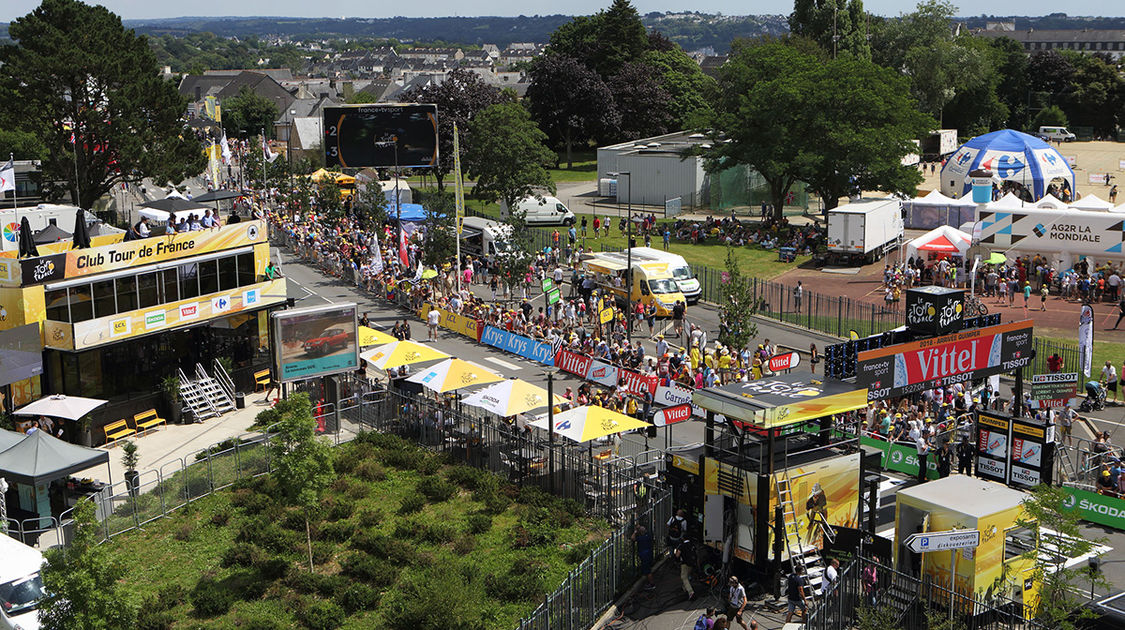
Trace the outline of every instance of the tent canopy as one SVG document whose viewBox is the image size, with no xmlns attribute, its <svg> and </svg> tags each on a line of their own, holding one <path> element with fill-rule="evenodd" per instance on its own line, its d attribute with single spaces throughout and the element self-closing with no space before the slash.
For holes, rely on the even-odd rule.
<svg viewBox="0 0 1125 630">
<path fill-rule="evenodd" d="M 1094 194 L 1085 195 L 1080 199 L 1070 204 L 1069 207 L 1073 209 L 1089 210 L 1102 211 L 1106 211 L 1114 207 L 1112 203 L 1101 199 Z"/>
<path fill-rule="evenodd" d="M 463 398 L 461 402 L 466 405 L 484 409 L 502 417 L 512 416 L 547 406 L 547 390 L 518 379 L 510 379 L 499 382 L 477 391 Z M 564 402 L 564 398 L 556 394 L 555 399 L 556 404 Z"/>
<path fill-rule="evenodd" d="M 949 205 L 955 202 L 955 200 L 942 194 L 942 193 L 936 190 L 934 190 L 923 197 L 913 199 L 912 202 L 917 205 Z"/>
<path fill-rule="evenodd" d="M 236 191 L 220 190 L 214 190 L 193 198 L 193 201 L 201 203 L 206 202 L 216 201 L 239 198 L 245 195 L 246 193 Z"/>
<path fill-rule="evenodd" d="M 937 252 L 964 256 L 971 243 L 971 235 L 949 226 L 940 226 L 907 243 L 906 248 L 906 254 L 908 258 L 918 256 L 919 252 Z"/>
<path fill-rule="evenodd" d="M 33 237 L 34 241 L 37 245 L 48 244 L 71 238 L 72 234 L 65 231 L 54 224 L 49 224 L 44 228 L 34 233 Z"/>
<path fill-rule="evenodd" d="M 428 389 L 440 393 L 444 393 L 476 385 L 494 383 L 503 380 L 502 377 L 476 364 L 456 358 L 451 358 L 424 369 L 406 379 L 408 382 L 417 383 Z"/>
<path fill-rule="evenodd" d="M 649 423 L 637 419 L 599 406 L 583 406 L 557 413 L 553 415 L 555 433 L 578 443 L 583 443 L 616 433 L 647 427 Z M 550 429 L 548 415 L 543 415 L 530 425 L 542 429 Z"/>
<path fill-rule="evenodd" d="M 38 400 L 14 412 L 15 415 L 26 415 L 55 417 L 73 420 L 77 420 L 91 411 L 105 404 L 106 400 L 95 399 L 55 394 Z"/>
<path fill-rule="evenodd" d="M 411 364 L 450 358 L 448 354 L 429 346 L 407 340 L 405 341 L 398 341 L 373 348 L 361 354 L 361 358 L 367 361 L 378 369 L 382 370 Z"/>
<path fill-rule="evenodd" d="M 1030 206 L 1014 194 L 1009 192 L 998 200 L 990 202 L 986 205 L 986 209 L 990 211 L 997 210 L 1015 210 Z"/>
<path fill-rule="evenodd" d="M 0 453 L 0 475 L 17 482 L 32 485 L 43 484 L 109 461 L 109 454 L 105 451 L 72 444 L 51 436 L 44 431 L 40 430 L 26 435 L 21 441 Z"/>
<path fill-rule="evenodd" d="M 397 219 L 400 215 L 403 222 L 421 222 L 426 220 L 425 210 L 421 204 L 407 203 L 401 203 L 397 209 L 393 204 L 389 204 L 386 210 L 389 219 Z"/>
<path fill-rule="evenodd" d="M 207 206 L 192 200 L 188 200 L 173 192 L 163 199 L 150 201 L 138 206 L 142 208 L 149 208 L 166 212 L 177 212 L 189 210 L 207 210 Z"/>
<path fill-rule="evenodd" d="M 382 345 L 395 342 L 396 340 L 393 336 L 370 327 L 364 326 L 359 326 L 358 332 L 359 344 L 361 347 L 365 347 L 377 345 Z"/>
<path fill-rule="evenodd" d="M 805 374 L 782 374 L 772 377 L 693 391 L 692 402 L 704 409 L 719 413 L 730 419 L 744 422 L 763 428 L 774 428 L 867 407 L 867 388 L 857 388 L 852 384 L 834 379 L 821 379 Z"/>
<path fill-rule="evenodd" d="M 1042 208 L 1063 210 L 1067 208 L 1067 204 L 1050 194 L 1048 194 L 1034 204 L 1034 208 Z"/>
<path fill-rule="evenodd" d="M 1031 192 L 1035 199 L 1041 198 L 1046 192 L 1047 187 L 1056 177 L 1065 180 L 1071 191 L 1075 190 L 1075 176 L 1067 161 L 1057 150 L 1041 139 L 1015 130 L 1006 129 L 985 134 L 970 140 L 957 149 L 944 164 L 941 171 L 941 192 L 948 197 L 960 197 L 971 190 L 970 172 L 979 169 L 991 170 L 995 179 L 1019 183 Z"/>
</svg>

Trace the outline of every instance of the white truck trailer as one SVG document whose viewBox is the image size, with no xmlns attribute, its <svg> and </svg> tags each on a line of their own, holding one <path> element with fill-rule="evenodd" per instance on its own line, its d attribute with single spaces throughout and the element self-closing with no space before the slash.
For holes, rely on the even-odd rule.
<svg viewBox="0 0 1125 630">
<path fill-rule="evenodd" d="M 827 247 L 830 261 L 841 262 L 847 264 L 864 264 L 878 260 L 901 243 L 905 231 L 900 201 L 896 199 L 869 199 L 855 202 L 829 210 L 828 217 Z"/>
</svg>

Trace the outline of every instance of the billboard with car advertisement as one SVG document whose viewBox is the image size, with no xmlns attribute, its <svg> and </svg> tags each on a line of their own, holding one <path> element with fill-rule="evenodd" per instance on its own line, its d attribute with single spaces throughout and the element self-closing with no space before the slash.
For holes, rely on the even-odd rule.
<svg viewBox="0 0 1125 630">
<path fill-rule="evenodd" d="M 357 370 L 360 366 L 357 317 L 355 303 L 338 304 L 273 313 L 275 363 L 280 381 L 285 382 Z"/>
<path fill-rule="evenodd" d="M 948 386 L 1014 370 L 1029 365 L 1032 359 L 1032 321 L 1023 321 L 969 330 L 950 335 L 860 352 L 857 356 L 856 385 L 868 388 L 869 400 L 880 400 L 903 396 L 940 386 Z"/>
</svg>

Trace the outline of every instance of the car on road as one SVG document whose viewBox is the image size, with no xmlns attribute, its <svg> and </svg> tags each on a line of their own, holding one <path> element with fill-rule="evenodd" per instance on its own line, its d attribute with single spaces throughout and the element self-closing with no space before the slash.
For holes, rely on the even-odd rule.
<svg viewBox="0 0 1125 630">
<path fill-rule="evenodd" d="M 323 331 L 321 335 L 303 342 L 303 350 L 310 355 L 324 355 L 336 350 L 343 349 L 348 346 L 350 339 L 348 331 L 343 328 L 337 327 L 332 327 Z"/>
<path fill-rule="evenodd" d="M 20 628 L 24 630 L 34 630 L 39 628 L 38 609 L 39 603 L 47 596 L 39 571 L 45 560 L 39 551 L 5 535 L 0 534 L 0 554 L 5 559 L 0 565 L 0 628 L 9 629 Z"/>
</svg>

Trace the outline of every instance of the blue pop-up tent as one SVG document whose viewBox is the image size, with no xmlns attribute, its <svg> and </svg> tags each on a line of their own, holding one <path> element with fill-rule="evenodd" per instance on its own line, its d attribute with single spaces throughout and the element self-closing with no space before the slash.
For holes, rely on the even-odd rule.
<svg viewBox="0 0 1125 630">
<path fill-rule="evenodd" d="M 971 190 L 970 172 L 979 169 L 989 170 L 997 180 L 1018 182 L 1038 200 L 1044 196 L 1048 185 L 1056 178 L 1062 178 L 1071 192 L 1075 190 L 1075 176 L 1066 159 L 1056 149 L 1037 137 L 1009 129 L 989 133 L 973 138 L 958 148 L 946 162 L 941 171 L 941 193 L 950 197 L 960 198 Z"/>
<path fill-rule="evenodd" d="M 386 209 L 389 220 L 395 220 L 400 216 L 396 213 L 401 210 L 401 220 L 405 222 L 423 222 L 426 218 L 422 204 L 406 203 L 402 203 L 398 209 L 392 202 Z"/>
</svg>

